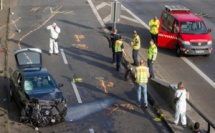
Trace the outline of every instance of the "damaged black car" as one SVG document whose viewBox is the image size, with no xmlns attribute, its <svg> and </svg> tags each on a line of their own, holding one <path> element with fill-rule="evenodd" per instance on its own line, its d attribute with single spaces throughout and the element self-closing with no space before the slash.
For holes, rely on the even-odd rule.
<svg viewBox="0 0 215 133">
<path fill-rule="evenodd" d="M 64 84 L 56 84 L 55 80 L 51 75 L 46 69 L 47 68 L 42 67 L 42 50 L 35 48 L 27 48 L 25 49 L 16 50 L 14 53 L 18 69 L 13 72 L 11 76 L 10 85 L 10 94 L 11 100 L 15 101 L 20 109 L 20 121 L 24 123 L 29 123 L 34 126 L 39 127 L 46 126 L 50 124 L 57 123 L 63 120 L 67 112 L 67 108 L 66 101 L 60 88 Z"/>
</svg>

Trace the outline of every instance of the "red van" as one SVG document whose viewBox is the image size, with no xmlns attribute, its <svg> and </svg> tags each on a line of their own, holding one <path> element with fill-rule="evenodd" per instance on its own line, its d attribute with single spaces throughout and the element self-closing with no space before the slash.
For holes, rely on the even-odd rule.
<svg viewBox="0 0 215 133">
<path fill-rule="evenodd" d="M 160 23 L 158 37 L 158 47 L 168 48 L 171 49 L 175 49 L 176 53 L 177 56 L 181 56 L 181 54 L 194 55 L 210 55 L 212 51 L 212 39 L 209 33 L 212 30 L 207 28 L 203 20 L 197 16 L 192 13 L 191 13 L 189 9 L 183 6 L 179 5 L 166 5 L 165 8 L 162 13 L 160 19 Z"/>
</svg>

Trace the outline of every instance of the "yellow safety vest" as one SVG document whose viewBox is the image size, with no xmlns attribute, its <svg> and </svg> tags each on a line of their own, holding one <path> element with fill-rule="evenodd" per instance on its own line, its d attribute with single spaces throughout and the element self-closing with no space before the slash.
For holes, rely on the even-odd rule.
<svg viewBox="0 0 215 133">
<path fill-rule="evenodd" d="M 139 35 L 136 35 L 133 39 L 133 45 L 134 43 L 133 48 L 135 50 L 139 50 L 141 45 L 141 43 Z M 138 40 L 138 43 L 136 43 L 136 40 Z"/>
<path fill-rule="evenodd" d="M 156 60 L 158 50 L 157 49 L 156 45 L 155 44 L 151 46 L 150 46 L 148 50 L 148 56 L 147 54 L 148 59 L 153 61 Z"/>
<path fill-rule="evenodd" d="M 136 68 L 137 72 L 137 74 L 136 83 L 140 84 L 143 83 L 147 83 L 148 82 L 148 78 L 149 68 L 144 66 L 140 66 Z"/>
<path fill-rule="evenodd" d="M 154 34 L 158 34 L 159 22 L 159 21 L 157 18 L 155 22 L 153 18 L 151 21 L 150 19 L 149 25 L 150 29 L 150 33 Z"/>
<path fill-rule="evenodd" d="M 115 43 L 115 52 L 122 52 L 121 46 L 123 42 L 121 40 L 117 40 Z"/>
</svg>

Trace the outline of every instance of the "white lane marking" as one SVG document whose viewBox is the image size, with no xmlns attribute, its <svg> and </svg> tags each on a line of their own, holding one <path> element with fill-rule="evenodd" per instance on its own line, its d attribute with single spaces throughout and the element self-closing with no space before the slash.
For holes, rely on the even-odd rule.
<svg viewBox="0 0 215 133">
<path fill-rule="evenodd" d="M 91 133 L 95 133 L 94 130 L 95 129 L 89 129 L 89 132 Z"/>
<path fill-rule="evenodd" d="M 138 23 L 140 22 L 135 19 L 122 15 L 120 17 L 127 20 L 137 23 Z"/>
<path fill-rule="evenodd" d="M 215 83 L 205 74 L 197 67 L 189 60 L 187 58 L 183 57 L 180 58 L 186 63 L 194 70 L 203 78 L 214 88 L 215 88 Z M 132 16 L 137 20 L 141 23 L 139 24 L 141 24 L 149 30 L 149 26 L 143 21 L 128 9 L 124 6 L 122 5 L 123 8 Z"/>
<path fill-rule="evenodd" d="M 63 49 L 60 49 L 61 53 L 63 59 L 65 64 L 68 64 L 68 61 L 67 60 Z"/>
<path fill-rule="evenodd" d="M 71 82 L 71 84 L 74 90 L 76 97 L 78 101 L 78 103 L 82 103 L 82 101 L 77 88 L 76 84 L 73 82 Z"/>
<path fill-rule="evenodd" d="M 121 3 L 122 8 L 123 8 L 132 16 L 141 24 L 146 28 L 149 30 L 150 29 L 148 25 L 138 17 L 132 12 L 123 5 Z"/>
<path fill-rule="evenodd" d="M 98 10 L 106 6 L 108 4 L 106 2 L 102 2 L 102 3 L 96 6 L 96 10 Z"/>
<path fill-rule="evenodd" d="M 106 23 L 110 21 L 111 19 L 111 15 L 109 15 L 103 19 L 104 23 Z"/>
<path fill-rule="evenodd" d="M 190 61 L 186 58 L 185 57 L 181 57 L 182 59 L 183 60 L 190 66 L 201 76 L 203 77 L 201 78 L 204 78 L 209 84 L 215 88 L 215 83 L 205 74 L 198 68 Z"/>
<path fill-rule="evenodd" d="M 106 27 L 100 16 L 97 11 L 91 0 L 87 0 L 94 13 L 97 18 L 97 19 L 102 27 L 104 31 L 104 32 L 109 33 L 109 32 Z"/>
</svg>

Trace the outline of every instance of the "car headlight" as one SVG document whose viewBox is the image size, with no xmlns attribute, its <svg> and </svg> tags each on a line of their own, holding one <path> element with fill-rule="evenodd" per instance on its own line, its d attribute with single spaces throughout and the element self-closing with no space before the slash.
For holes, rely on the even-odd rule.
<svg viewBox="0 0 215 133">
<path fill-rule="evenodd" d="M 47 109 L 45 112 L 45 115 L 49 115 L 50 113 L 49 109 L 48 111 Z"/>
<path fill-rule="evenodd" d="M 190 45 L 190 42 L 188 41 L 182 41 L 182 44 L 186 45 Z"/>
<path fill-rule="evenodd" d="M 208 45 L 212 45 L 212 41 L 208 41 L 207 43 Z"/>
</svg>

